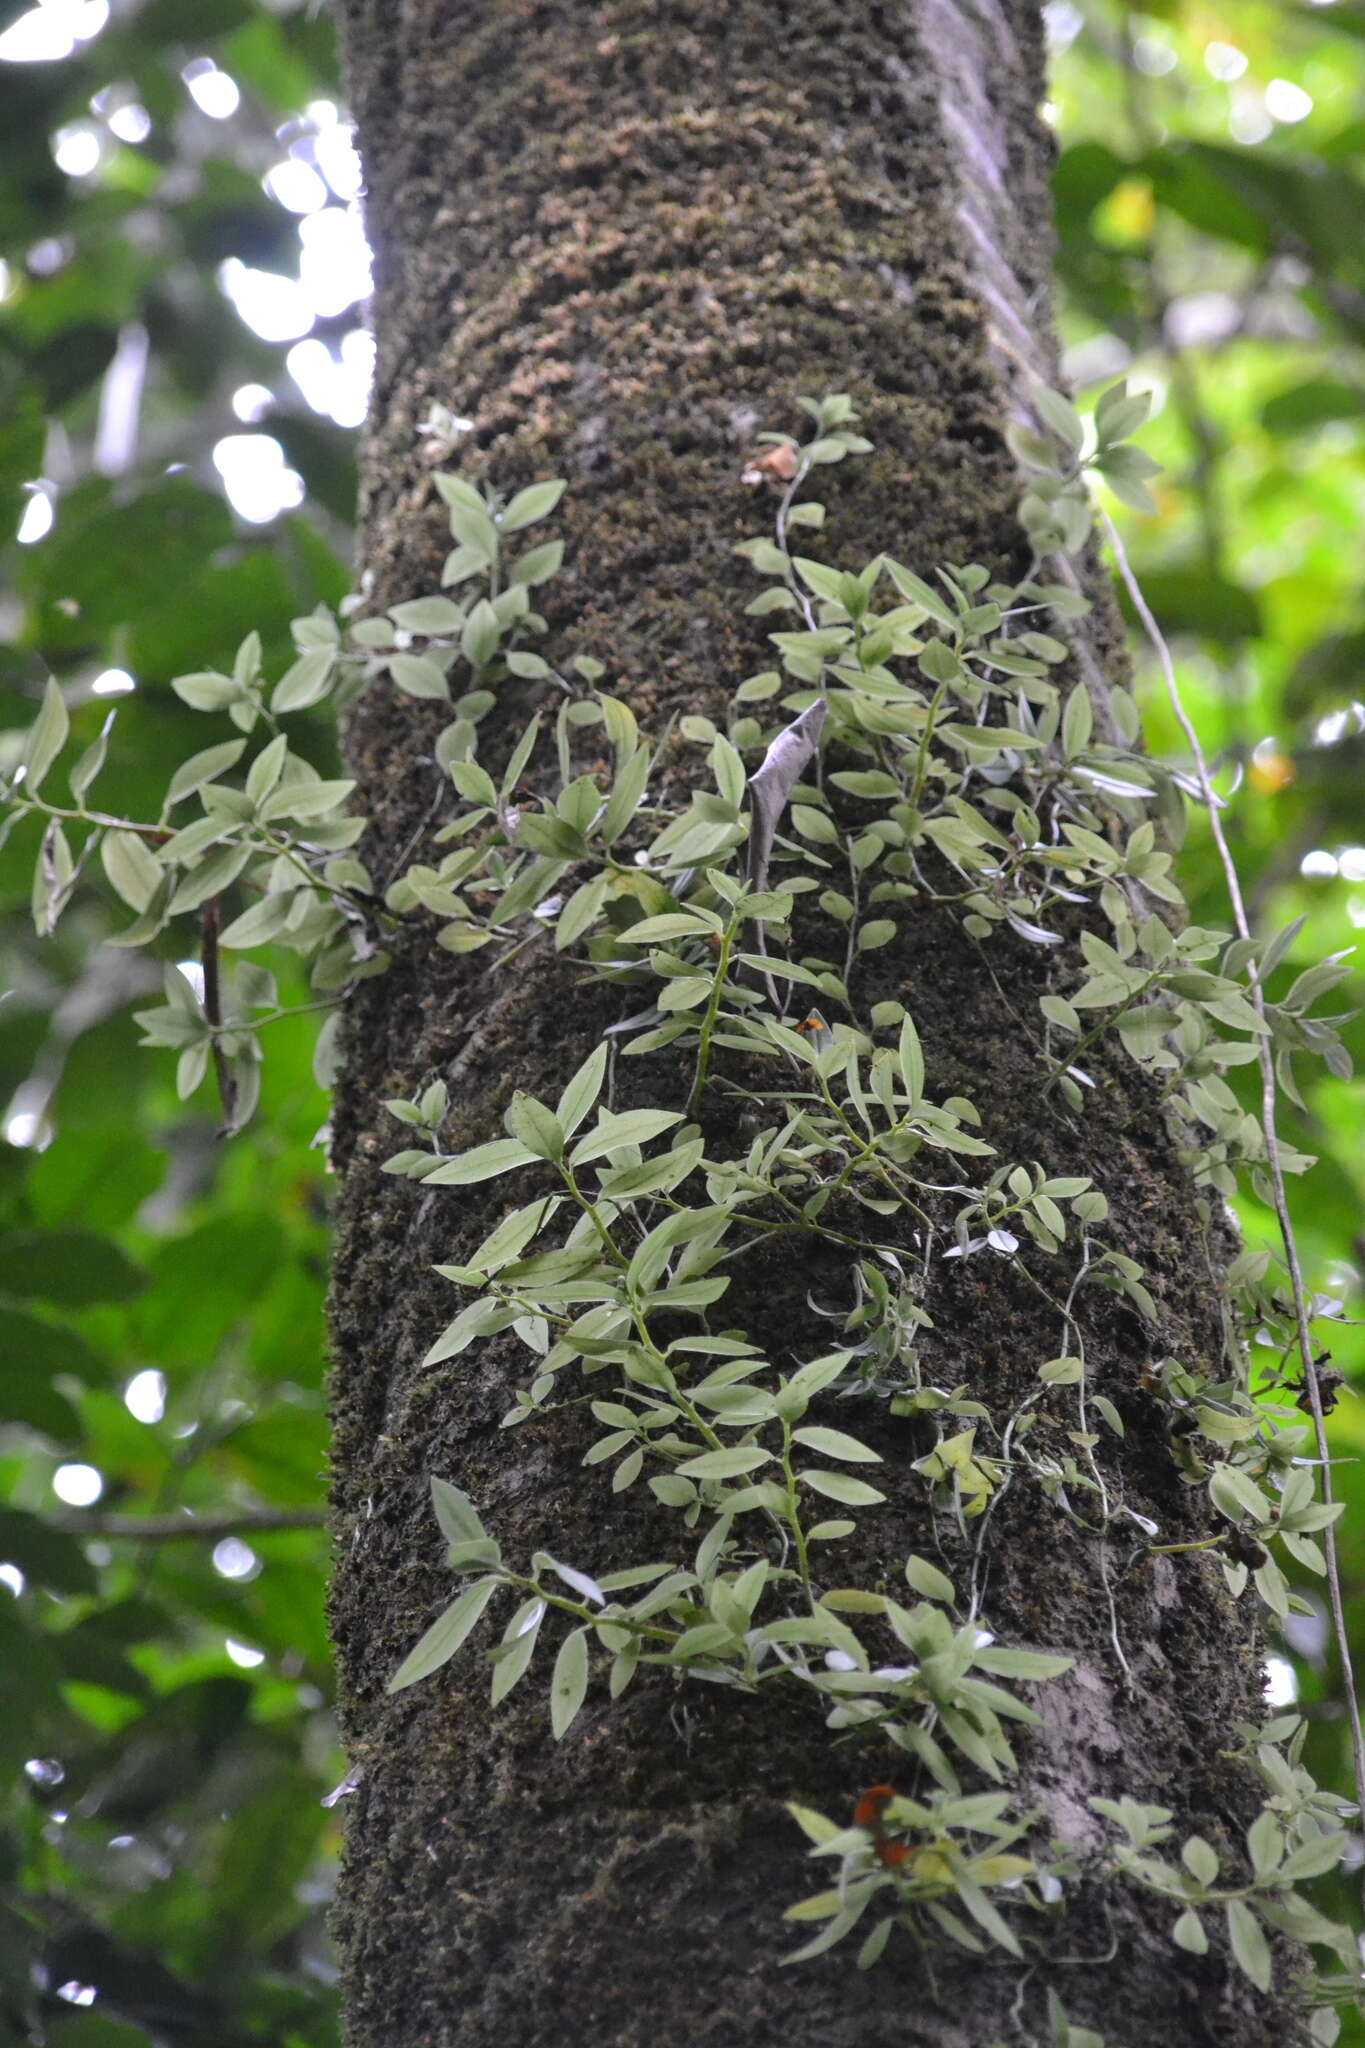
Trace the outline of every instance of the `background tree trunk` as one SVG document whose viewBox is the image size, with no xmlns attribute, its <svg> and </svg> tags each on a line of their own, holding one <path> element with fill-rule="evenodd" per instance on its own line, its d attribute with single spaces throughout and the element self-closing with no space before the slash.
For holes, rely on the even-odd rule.
<svg viewBox="0 0 1365 2048">
<path fill-rule="evenodd" d="M 341 0 L 376 262 L 377 383 L 365 460 L 367 588 L 380 606 L 436 588 L 448 537 L 416 429 L 434 400 L 474 419 L 463 465 L 506 488 L 565 474 L 566 571 L 549 589 L 554 653 L 592 653 L 650 734 L 689 711 L 723 720 L 735 684 L 768 661 L 766 622 L 741 615 L 755 584 L 731 545 L 764 523 L 740 470 L 756 429 L 793 426 L 796 395 L 850 391 L 877 452 L 831 473 L 831 552 L 855 567 L 884 546 L 924 574 L 945 560 L 1019 574 L 1018 480 L 1001 432 L 1031 373 L 1055 377 L 1040 22 L 1033 4 L 932 0 L 851 9 L 844 0 L 462 0 Z M 418 944 L 355 1001 L 334 1131 L 343 1187 L 334 1294 L 338 1570 L 332 1600 L 346 1733 L 362 1770 L 338 1915 L 355 2048 L 502 2048 L 503 2042 L 872 2048 L 1044 2039 L 1043 1985 L 1115 2047 L 1153 2040 L 1279 2048 L 1299 2037 L 1280 1997 L 1260 1998 L 1220 1954 L 1193 1959 L 1170 1946 L 1170 1914 L 1125 1888 L 1082 1885 L 1032 1968 L 922 1953 L 900 1936 L 874 1971 L 856 1976 L 851 1947 L 788 1971 L 782 1907 L 813 1886 L 783 1800 L 796 1797 L 845 1818 L 860 1786 L 896 1773 L 885 1749 L 833 1748 L 809 1706 L 746 1701 L 655 1673 L 613 1707 L 598 1684 L 565 1743 L 552 1743 L 543 1687 L 529 1682 L 493 1715 L 476 1655 L 390 1700 L 385 1680 L 451 1592 L 427 1498 L 433 1471 L 466 1487 L 514 1560 L 542 1546 L 588 1570 L 685 1551 L 677 1525 L 641 1489 L 613 1498 L 574 1407 L 507 1435 L 498 1430 L 527 1354 L 505 1337 L 435 1370 L 419 1362 L 457 1303 L 429 1268 L 476 1245 L 506 1201 L 502 1185 L 424 1195 L 378 1170 L 402 1139 L 380 1102 L 449 1080 L 452 1147 L 495 1136 L 514 1085 L 552 1098 L 620 1009 L 544 942 L 502 971 Z M 1152 1558 L 1138 1539 L 1089 1542 L 1028 1484 L 1014 1485 L 991 1523 L 988 1614 L 1002 1640 L 1074 1653 L 1075 1672 L 1037 1693 L 1046 1725 L 1023 1749 L 1022 1801 L 1079 1857 L 1101 1846 L 1091 1794 L 1161 1800 L 1226 1849 L 1260 1804 L 1252 1784 L 1222 1754 L 1261 1699 L 1255 1624 L 1204 1557 Z M 1218 1358 L 1223 1342 L 1214 1258 L 1148 1085 L 1121 1056 L 1105 1057 L 1084 1119 L 1039 1096 L 1037 952 L 1004 937 L 981 949 L 935 906 L 912 904 L 855 994 L 907 1002 L 926 1046 L 931 1097 L 970 1096 L 1001 1156 L 1092 1176 L 1111 1201 L 1113 1242 L 1141 1262 L 1159 1309 L 1155 1332 L 1114 1297 L 1089 1294 L 1083 1320 L 1091 1370 L 1129 1429 L 1102 1451 L 1115 1492 L 1174 1539 L 1203 1531 L 1203 1497 L 1182 1490 L 1139 1371 L 1149 1357 Z M 1002 1259 L 935 1267 L 928 1374 L 1008 1414 L 1061 1346 L 1059 1319 Z M 348 754 L 375 827 L 368 857 L 386 881 L 435 821 L 437 710 L 378 689 L 354 713 Z M 913 1424 L 859 1413 L 890 1474 L 863 1578 L 933 1545 Z M 773 1258 L 725 1304 L 787 1359 L 827 1349 L 830 1326 L 809 1314 L 810 1265 Z M 1097 694 L 1124 673 L 1119 624 L 1096 567 L 1075 659 Z M 640 1103 L 673 1075 L 667 1058 L 626 1063 Z M 499 725 L 509 747 L 538 698 L 519 685 Z M 684 792 L 700 757 L 675 741 L 664 767 Z"/>
</svg>

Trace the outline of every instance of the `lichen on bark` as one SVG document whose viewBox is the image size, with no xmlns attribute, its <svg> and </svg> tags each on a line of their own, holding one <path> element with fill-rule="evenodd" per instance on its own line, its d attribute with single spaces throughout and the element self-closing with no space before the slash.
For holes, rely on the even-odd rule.
<svg viewBox="0 0 1365 2048">
<path fill-rule="evenodd" d="M 923 573 L 948 560 L 1017 574 L 1026 558 L 1003 428 L 1026 373 L 1053 373 L 1040 25 L 1034 6 L 919 0 L 897 8 L 756 0 L 475 0 L 344 0 L 341 10 L 376 253 L 378 375 L 364 462 L 366 590 L 380 606 L 436 588 L 447 537 L 417 427 L 437 402 L 473 420 L 460 465 L 505 487 L 564 474 L 566 561 L 547 613 L 556 654 L 592 653 L 649 733 L 690 712 L 723 721 L 734 687 L 770 654 L 734 544 L 760 524 L 741 467 L 756 430 L 790 425 L 796 395 L 847 389 L 876 450 L 829 486 L 831 550 L 854 567 L 885 547 Z M 788 1797 L 840 1812 L 887 1761 L 832 1742 L 809 1708 L 644 1679 L 614 1708 L 596 1691 L 565 1744 L 552 1743 L 543 1692 L 527 1685 L 493 1714 L 477 1657 L 392 1700 L 384 1682 L 448 1593 L 427 1500 L 433 1471 L 464 1486 L 513 1554 L 542 1547 L 591 1570 L 677 1551 L 678 1529 L 646 1495 L 610 1495 L 573 1406 L 508 1434 L 497 1425 L 524 1373 L 518 1344 L 496 1337 L 449 1366 L 421 1365 L 451 1306 L 430 1266 L 476 1244 L 503 1207 L 504 1185 L 425 1195 L 378 1171 L 396 1139 L 380 1103 L 448 1079 L 456 1146 L 493 1137 L 515 1086 L 552 1098 L 617 1012 L 545 943 L 503 970 L 440 952 L 426 934 L 353 999 L 334 1128 L 342 1186 L 333 1303 L 337 1571 L 331 1600 L 346 1734 L 361 1771 L 337 1916 L 354 2048 L 482 2048 L 504 2039 L 868 2047 L 1038 2039 L 1041 1983 L 1117 2048 L 1164 2033 L 1193 2047 L 1279 2048 L 1296 2038 L 1288 2003 L 1169 1945 L 1169 1917 L 1126 1889 L 1085 1887 L 1036 1977 L 899 1942 L 863 1977 L 844 1952 L 787 1973 L 781 1908 L 805 1886 Z M 934 1097 L 967 1095 L 1001 1154 L 1092 1177 L 1110 1198 L 1115 1242 L 1141 1263 L 1160 1310 L 1156 1333 L 1111 1296 L 1084 1310 L 1087 1357 L 1128 1430 L 1102 1453 L 1127 1503 L 1174 1535 L 1205 1532 L 1203 1500 L 1182 1488 L 1140 1374 L 1153 1346 L 1195 1362 L 1222 1351 L 1218 1263 L 1147 1081 L 1119 1059 L 1100 1059 L 1093 1105 L 1080 1120 L 1043 1097 L 1020 1023 L 1042 987 L 1037 952 L 1010 938 L 974 945 L 941 906 L 913 903 L 858 985 L 860 1003 L 894 995 L 916 1016 Z M 1090 1794 L 1162 1800 L 1221 1846 L 1235 1842 L 1260 1801 L 1225 1749 L 1261 1693 L 1256 1630 L 1208 1565 L 1111 1547 L 1112 1618 L 1095 1547 L 1021 1484 L 992 1520 L 989 1613 L 1003 1638 L 1075 1654 L 1077 1671 L 1039 1695 L 1045 1728 L 1023 1747 L 1021 1799 L 1081 1853 L 1100 1841 Z M 1007 1415 L 1057 1348 L 1057 1321 L 1003 1261 L 961 1262 L 933 1278 L 934 1374 Z M 353 712 L 346 747 L 372 827 L 367 858 L 384 879 L 433 818 L 435 711 L 378 687 Z M 910 1464 L 924 1449 L 911 1422 L 858 1416 L 886 1463 L 889 1506 L 854 1540 L 849 1570 L 866 1581 L 941 1542 Z M 725 1308 L 790 1358 L 825 1348 L 809 1260 L 770 1249 Z M 1124 676 L 1119 624 L 1093 561 L 1077 668 L 1096 684 Z M 492 754 L 509 749 L 534 700 L 520 685 L 490 723 Z M 669 785 L 685 795 L 697 756 L 676 738 L 663 760 Z M 640 1103 L 669 1079 L 645 1059 L 625 1077 Z"/>
</svg>

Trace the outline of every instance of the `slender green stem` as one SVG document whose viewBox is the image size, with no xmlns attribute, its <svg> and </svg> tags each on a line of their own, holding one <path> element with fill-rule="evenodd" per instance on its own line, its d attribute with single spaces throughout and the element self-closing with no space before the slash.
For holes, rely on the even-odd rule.
<svg viewBox="0 0 1365 2048">
<path fill-rule="evenodd" d="M 10 792 L 10 799 L 18 812 L 29 810 L 63 822 L 84 823 L 127 832 L 161 841 L 172 836 L 170 828 L 159 825 L 141 823 L 102 812 L 59 806 L 37 796 L 22 797 Z"/>
<path fill-rule="evenodd" d="M 846 1166 L 831 1190 L 831 1194 L 838 1191 L 860 1163 L 870 1164 L 882 1182 L 897 1201 L 905 1204 L 927 1225 L 930 1218 L 893 1178 L 893 1170 L 877 1156 L 877 1147 L 882 1141 L 879 1136 L 866 1141 L 835 1099 L 824 1076 L 818 1076 L 822 1098 L 833 1113 L 846 1134 L 859 1148 L 860 1155 Z M 904 1127 L 908 1119 L 901 1119 L 885 1135 L 894 1135 Z"/>
<path fill-rule="evenodd" d="M 1107 1012 L 1100 1022 L 1080 1039 L 1069 1051 L 1067 1059 L 1055 1069 L 1043 1085 L 1042 1094 L 1047 1095 L 1056 1083 L 1076 1060 L 1117 1024 L 1120 1019 L 1154 986 L 1161 981 L 1163 969 L 1157 968 L 1144 978 L 1141 984 L 1112 1010 Z"/>
<path fill-rule="evenodd" d="M 854 963 L 856 957 L 861 895 L 861 875 L 853 856 L 852 842 L 845 838 L 843 842 L 848 862 L 851 895 L 853 906 L 848 925 L 843 979 L 846 992 L 850 988 Z"/>
<path fill-rule="evenodd" d="M 344 999 L 343 995 L 338 995 L 292 1006 L 284 1006 L 247 1020 L 229 1021 L 214 1028 L 214 1035 L 245 1031 L 255 1031 L 267 1025 L 292 1017 L 338 1008 Z"/>
<path fill-rule="evenodd" d="M 1225 1904 L 1253 1897 L 1265 1887 L 1254 1884 L 1214 1891 L 1202 1889 L 1194 1893 L 1166 1886 L 1132 1868 L 1125 1860 L 1116 1860 L 1116 1868 L 1143 1889 L 1156 1896 L 1185 1906 Z"/>
<path fill-rule="evenodd" d="M 691 1424 L 712 1450 L 722 1448 L 723 1440 L 698 1412 L 678 1384 L 665 1354 L 652 1339 L 644 1312 L 632 1298 L 629 1305 L 631 1319 L 642 1346 L 656 1363 L 666 1382 L 667 1390 Z M 628 1272 L 629 1264 L 599 1215 L 596 1204 L 584 1194 L 567 1162 L 561 1162 L 560 1169 L 573 1197 L 591 1220 L 608 1259 L 621 1273 Z"/>
<path fill-rule="evenodd" d="M 687 1114 L 691 1115 L 698 1105 L 709 1074 L 712 1039 L 725 987 L 735 936 L 735 923 L 732 917 L 720 937 L 720 952 L 717 960 L 711 992 L 700 1024 L 696 1072 L 686 1106 Z"/>
<path fill-rule="evenodd" d="M 676 1643 L 682 1631 L 637 1620 L 628 1615 L 614 1615 L 556 1592 L 539 1581 L 513 1572 L 504 1567 L 499 1571 L 503 1582 L 535 1597 L 552 1607 L 590 1625 L 616 1626 L 643 1636 L 657 1637 L 671 1644 Z"/>
<path fill-rule="evenodd" d="M 497 971 L 502 969 L 537 940 L 545 936 L 547 928 L 544 924 L 537 923 L 521 938 L 514 943 L 491 964 L 491 971 Z"/>
<path fill-rule="evenodd" d="M 801 1518 L 796 1476 L 792 1462 L 792 1433 L 790 1425 L 784 1417 L 782 1463 L 790 1507 L 785 1519 L 791 1532 L 797 1556 L 801 1584 L 810 1610 L 814 1613 L 816 1604 L 810 1573 L 808 1544 Z"/>
<path fill-rule="evenodd" d="M 582 1190 L 570 1165 L 565 1161 L 560 1161 L 560 1171 L 573 1199 L 590 1219 L 609 1261 L 621 1271 L 626 1271 L 629 1263 L 620 1250 L 600 1216 L 596 1203 Z"/>
<path fill-rule="evenodd" d="M 817 623 L 813 608 L 792 562 L 787 526 L 788 517 L 797 492 L 809 473 L 810 463 L 803 458 L 789 482 L 778 507 L 775 520 L 776 541 L 788 563 L 788 583 L 799 603 L 808 629 L 815 630 Z"/>
<path fill-rule="evenodd" d="M 256 828 L 266 849 L 289 862 L 317 894 L 328 896 L 377 921 L 400 927 L 413 921 L 407 914 L 393 911 L 375 900 L 358 897 L 350 890 L 325 881 L 318 876 L 296 846 L 288 840 L 278 838 L 265 827 L 258 824 Z"/>
<path fill-rule="evenodd" d="M 946 682 L 939 682 L 927 710 L 925 727 L 919 746 L 914 774 L 908 801 L 912 809 L 918 809 L 920 803 L 937 715 L 942 703 L 947 687 Z"/>
</svg>

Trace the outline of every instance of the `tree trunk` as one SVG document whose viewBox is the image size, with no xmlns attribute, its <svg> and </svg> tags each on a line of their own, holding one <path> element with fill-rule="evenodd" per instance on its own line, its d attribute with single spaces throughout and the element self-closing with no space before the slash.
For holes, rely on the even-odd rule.
<svg viewBox="0 0 1365 2048">
<path fill-rule="evenodd" d="M 506 488 L 564 474 L 566 566 L 547 605 L 556 660 L 588 652 L 653 736 L 683 713 L 724 719 L 736 683 L 770 662 L 766 621 L 743 616 L 757 584 L 731 548 L 764 521 L 740 472 L 756 430 L 794 425 L 797 395 L 849 391 L 876 453 L 831 473 L 831 553 L 855 567 L 884 547 L 921 572 L 971 560 L 1016 577 L 1028 559 L 1014 513 L 1021 486 L 1001 432 L 1033 374 L 1055 382 L 1040 18 L 1031 0 L 904 0 L 895 8 L 822 0 L 342 0 L 351 92 L 368 179 L 379 369 L 364 468 L 366 595 L 379 607 L 437 588 L 448 537 L 418 427 L 435 401 L 473 419 L 461 466 Z M 514 1086 L 551 1100 L 625 1005 L 540 939 L 504 969 L 439 951 L 426 936 L 355 1000 L 334 1131 L 342 1188 L 334 1299 L 338 1567 L 332 1599 L 345 1731 L 359 1770 L 338 1919 L 354 2048 L 480 2048 L 572 2042 L 871 2048 L 1049 2040 L 1044 1989 L 1115 2048 L 1156 2040 L 1276 2048 L 1299 2038 L 1286 1994 L 1258 1995 L 1221 1952 L 1193 1958 L 1170 1945 L 1171 1911 L 1127 1885 L 1078 1877 L 1022 1964 L 893 1938 L 882 1962 L 858 1975 L 852 1943 L 789 1970 L 783 1907 L 822 1881 L 782 1803 L 799 1799 L 846 1822 L 858 1790 L 908 1761 L 877 1745 L 836 1747 L 812 1708 L 646 1675 L 615 1705 L 599 1681 L 565 1741 L 551 1740 L 543 1677 L 489 1711 L 486 1666 L 471 1648 L 434 1678 L 389 1699 L 385 1681 L 452 1592 L 427 1492 L 433 1472 L 466 1488 L 512 1559 L 543 1549 L 591 1572 L 688 1548 L 644 1488 L 613 1496 L 603 1465 L 584 1469 L 585 1409 L 573 1404 L 511 1433 L 498 1429 L 527 1365 L 521 1344 L 498 1336 L 443 1367 L 420 1363 L 460 1300 L 430 1269 L 476 1246 L 506 1205 L 501 1183 L 428 1194 L 379 1170 L 403 1136 L 380 1104 L 449 1081 L 451 1150 L 496 1137 Z M 1072 1674 L 1036 1690 L 1043 1728 L 1021 1741 L 1020 1801 L 1084 1868 L 1107 1838 L 1090 1796 L 1160 1801 L 1234 1855 L 1259 1796 L 1227 1751 L 1262 1696 L 1256 1627 L 1204 1555 L 1152 1556 L 1138 1531 L 1089 1537 L 1029 1483 L 1017 1483 L 990 1521 L 986 1609 L 1000 1640 L 1074 1654 Z M 1093 1177 L 1112 1205 L 1112 1242 L 1141 1263 L 1158 1308 L 1156 1330 L 1117 1297 L 1088 1292 L 1081 1314 L 1092 1378 L 1128 1424 L 1099 1450 L 1113 1494 L 1176 1538 L 1207 1533 L 1204 1497 L 1182 1487 L 1140 1373 L 1150 1358 L 1221 1356 L 1221 1295 L 1194 1193 L 1140 1071 L 1101 1048 L 1085 1117 L 1039 1094 L 1039 951 L 1008 937 L 972 943 L 948 910 L 912 903 L 856 995 L 906 1001 L 927 1051 L 930 1098 L 970 1097 L 999 1156 Z M 1058 1314 L 1005 1258 L 934 1265 L 925 1370 L 941 1386 L 966 1386 L 1001 1426 L 1064 1344 Z M 353 713 L 347 749 L 373 829 L 367 858 L 385 881 L 427 844 L 443 779 L 431 756 L 443 715 L 379 686 Z M 776 1254 L 725 1303 L 788 1362 L 827 1350 L 832 1328 L 806 1304 L 839 1277 Z M 885 1570 L 935 1546 L 916 1425 L 879 1410 L 855 1421 L 885 1455 L 889 1504 L 874 1521 Z M 1124 675 L 1119 622 L 1096 563 L 1073 657 L 1097 697 Z M 639 1104 L 675 1080 L 668 1053 L 624 1064 Z M 506 751 L 540 698 L 530 683 L 499 713 Z M 675 737 L 664 761 L 684 795 L 702 757 Z"/>
</svg>

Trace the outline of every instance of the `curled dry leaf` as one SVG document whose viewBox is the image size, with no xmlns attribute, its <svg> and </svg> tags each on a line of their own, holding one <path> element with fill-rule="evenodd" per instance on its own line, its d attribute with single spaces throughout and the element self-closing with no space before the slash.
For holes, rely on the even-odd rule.
<svg viewBox="0 0 1365 2048">
<path fill-rule="evenodd" d="M 790 481 L 796 473 L 798 462 L 798 452 L 794 442 L 785 441 L 768 446 L 747 456 L 740 480 L 747 485 L 755 486 L 771 481 L 784 484 Z"/>
<path fill-rule="evenodd" d="M 758 770 L 748 779 L 751 819 L 747 853 L 747 878 L 750 889 L 757 892 L 766 888 L 771 851 L 777 828 L 792 792 L 804 769 L 816 753 L 827 710 L 825 699 L 819 698 L 795 719 L 772 741 Z M 774 1010 L 781 1016 L 783 1005 L 772 978 L 765 970 L 764 979 Z M 756 928 L 757 951 L 766 955 L 765 933 L 761 921 Z"/>
<path fill-rule="evenodd" d="M 807 764 L 816 753 L 827 710 L 825 699 L 817 699 L 773 739 L 758 770 L 748 779 L 752 816 L 748 850 L 748 880 L 750 888 L 760 891 L 765 888 L 773 839 L 791 793 Z"/>
</svg>

